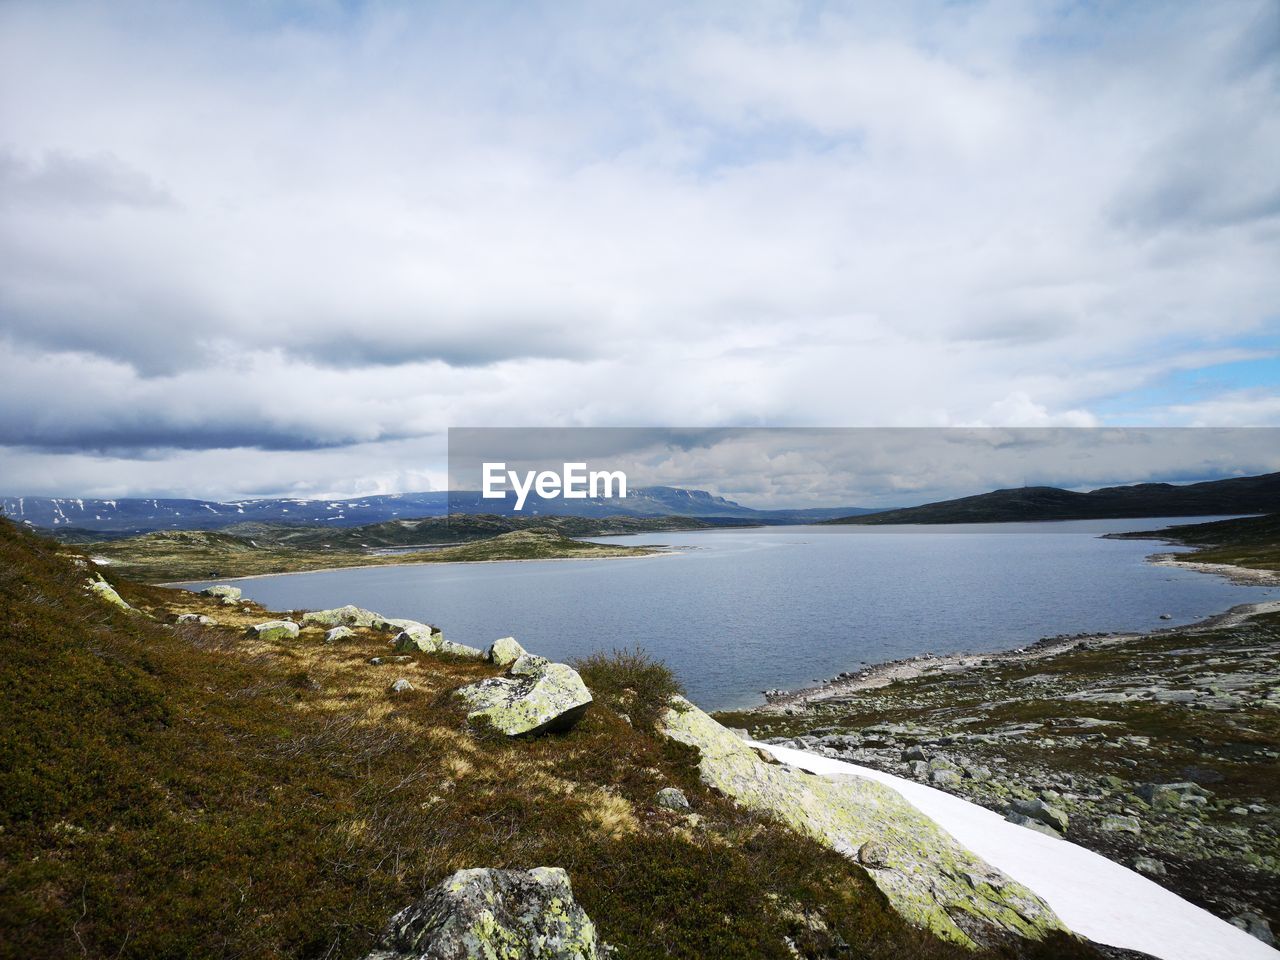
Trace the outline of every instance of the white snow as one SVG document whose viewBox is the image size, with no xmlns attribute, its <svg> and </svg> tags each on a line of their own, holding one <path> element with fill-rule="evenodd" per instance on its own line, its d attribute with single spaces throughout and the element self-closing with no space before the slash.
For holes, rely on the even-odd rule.
<svg viewBox="0 0 1280 960">
<path fill-rule="evenodd" d="M 1073 931 L 1100 943 L 1141 951 L 1164 960 L 1277 960 L 1280 953 L 1248 934 L 1133 871 L 1084 848 L 1011 823 L 992 811 L 928 786 L 846 762 L 771 744 L 757 744 L 788 764 L 822 775 L 852 774 L 881 782 L 897 790 L 904 798 L 976 854 L 1040 895 Z"/>
</svg>

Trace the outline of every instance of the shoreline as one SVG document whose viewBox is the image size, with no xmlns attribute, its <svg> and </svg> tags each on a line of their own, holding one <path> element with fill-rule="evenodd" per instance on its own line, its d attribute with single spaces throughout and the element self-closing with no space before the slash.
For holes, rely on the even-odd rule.
<svg viewBox="0 0 1280 960">
<path fill-rule="evenodd" d="M 363 569 L 374 569 L 402 567 L 496 564 L 577 561 L 642 560 L 656 557 L 677 555 L 686 551 L 673 549 L 654 549 L 646 554 L 603 556 L 510 558 L 504 559 L 423 561 L 395 563 L 370 563 L 256 574 L 237 576 L 151 583 L 150 586 L 166 588 L 184 588 L 190 585 L 203 583 L 248 580 L 316 573 Z"/>
<path fill-rule="evenodd" d="M 936 673 L 965 673 L 975 669 L 1048 658 L 1086 644 L 1113 646 L 1147 637 L 1176 632 L 1202 632 L 1226 626 L 1234 626 L 1257 615 L 1280 611 L 1280 599 L 1240 604 L 1198 621 L 1143 631 L 1110 632 L 1046 637 L 1022 647 L 982 653 L 924 654 L 873 664 L 810 687 L 765 692 L 766 703 L 734 712 L 763 715 L 780 715 L 791 709 L 819 703 L 861 691 L 879 688 L 900 681 Z M 1176 566 L 1220 576 L 1247 585 L 1280 585 L 1280 573 L 1238 566 L 1176 559 L 1182 554 L 1152 554 L 1145 560 L 1155 565 Z"/>
</svg>

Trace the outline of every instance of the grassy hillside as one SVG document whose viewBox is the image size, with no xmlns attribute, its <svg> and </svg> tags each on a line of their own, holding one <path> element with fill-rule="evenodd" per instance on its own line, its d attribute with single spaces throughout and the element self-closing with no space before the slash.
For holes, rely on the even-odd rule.
<svg viewBox="0 0 1280 960">
<path fill-rule="evenodd" d="M 1191 557 L 1200 562 L 1228 564 L 1258 569 L 1280 571 L 1280 512 L 1257 517 L 1248 517 L 1197 524 L 1180 525 L 1163 530 L 1111 535 L 1115 539 L 1156 539 L 1198 547 Z"/>
<path fill-rule="evenodd" d="M 0 958 L 360 957 L 390 915 L 459 867 L 560 865 L 569 871 L 576 895 L 621 958 L 974 957 L 904 925 L 859 867 L 769 821 L 747 815 L 699 785 L 691 750 L 651 734 L 645 723 L 673 688 L 669 673 L 641 657 L 596 658 L 581 669 L 598 699 L 579 726 L 565 735 L 515 741 L 470 732 L 450 691 L 497 670 L 481 662 L 418 653 L 405 664 L 371 666 L 369 657 L 386 651 L 386 636 L 366 632 L 327 646 L 316 629 L 278 643 L 246 638 L 242 627 L 268 614 L 251 604 L 229 608 L 189 593 L 115 582 L 137 613 L 114 608 L 84 590 L 87 568 L 75 565 L 62 547 L 0 521 L 0 690 L 6 710 L 0 749 Z M 653 795 L 668 784 L 685 790 L 698 816 L 692 818 L 660 808 Z M 1020 947 L 1044 958 L 1095 955 L 1082 945 L 1058 942 Z M 208 613 L 222 625 L 170 624 L 177 612 Z M 387 687 L 397 676 L 410 679 L 414 692 L 392 697 Z M 998 946 L 976 955 L 1013 957 L 1014 946 Z"/>
<path fill-rule="evenodd" d="M 1210 515 L 1274 512 L 1280 510 L 1280 472 L 1254 477 L 1235 478 L 1184 485 L 1153 483 L 1104 488 L 1082 493 L 1051 487 L 1032 487 L 992 491 L 988 493 L 873 514 L 841 518 L 828 523 L 867 525 L 900 524 L 937 524 Z"/>
<path fill-rule="evenodd" d="M 222 532 L 196 531 L 163 531 L 87 546 L 86 551 L 122 575 L 153 583 L 245 576 L 343 567 L 417 563 L 469 562 L 507 560 L 638 557 L 653 554 L 651 549 L 577 541 L 550 529 L 534 528 L 509 532 L 463 544 L 411 552 L 379 553 L 351 543 L 337 545 L 270 541 Z"/>
</svg>

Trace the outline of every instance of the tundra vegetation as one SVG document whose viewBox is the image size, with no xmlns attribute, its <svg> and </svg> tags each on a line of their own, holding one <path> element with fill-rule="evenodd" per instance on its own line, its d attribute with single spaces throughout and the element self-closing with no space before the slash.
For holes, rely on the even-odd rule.
<svg viewBox="0 0 1280 960">
<path fill-rule="evenodd" d="M 276 537 L 248 536 L 210 531 L 161 531 L 86 546 L 88 552 L 118 574 L 151 583 L 235 577 L 346 567 L 420 563 L 474 562 L 547 559 L 583 559 L 639 557 L 655 553 L 655 549 L 580 541 L 549 527 L 534 526 L 450 546 L 397 549 L 393 552 L 366 547 L 350 536 L 337 536 L 318 541 L 313 538 L 291 538 L 286 534 Z"/>
<path fill-rule="evenodd" d="M 650 724 L 678 688 L 666 670 L 635 651 L 616 658 L 594 657 L 578 666 L 596 698 L 577 724 L 563 734 L 503 737 L 469 724 L 458 689 L 502 674 L 503 668 L 476 656 L 388 648 L 393 632 L 362 625 L 366 612 L 304 620 L 297 611 L 268 611 L 232 596 L 208 596 L 128 582 L 107 567 L 104 577 L 125 607 L 87 587 L 99 574 L 85 556 L 0 521 L 0 679 L 6 712 L 0 747 L 0 957 L 360 957 L 371 951 L 390 918 L 461 869 L 559 867 L 571 879 L 574 896 L 619 958 L 818 958 L 1094 957 L 1095 949 L 1057 932 L 1040 940 L 993 936 L 969 948 L 940 939 L 900 916 L 860 864 L 760 811 L 741 806 L 703 784 L 697 748 L 658 734 Z M 273 619 L 300 625 L 297 633 L 248 630 Z"/>
</svg>

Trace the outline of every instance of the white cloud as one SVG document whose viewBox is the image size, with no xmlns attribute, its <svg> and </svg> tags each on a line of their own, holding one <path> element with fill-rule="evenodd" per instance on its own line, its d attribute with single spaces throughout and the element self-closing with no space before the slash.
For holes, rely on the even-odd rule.
<svg viewBox="0 0 1280 960">
<path fill-rule="evenodd" d="M 676 5 L 632 14 L 532 4 L 499 21 L 467 6 L 380 5 L 298 15 L 288 7 L 13 2 L 0 11 L 0 330 L 14 347 L 0 359 L 0 441 L 12 444 L 2 484 L 11 493 L 82 482 L 73 452 L 112 451 L 112 483 L 156 491 L 189 475 L 167 469 L 165 449 L 268 447 L 200 478 L 207 488 L 278 491 L 298 450 L 335 446 L 309 468 L 356 472 L 306 480 L 339 490 L 360 483 L 369 452 L 420 437 L 428 449 L 448 424 L 1089 424 L 1102 401 L 1233 350 L 1234 338 L 1269 332 L 1278 298 L 1277 57 L 1263 46 L 1269 3 L 1125 11 L 1117 23 L 1026 4 L 907 5 L 817 16 L 763 2 L 720 11 Z M 1268 406 L 1224 402 L 1168 408 L 1170 422 L 1247 422 Z M 378 459 L 381 478 L 426 468 Z"/>
</svg>

